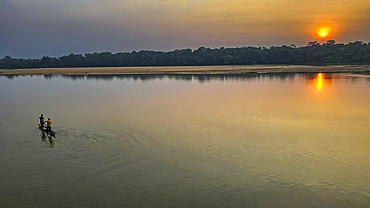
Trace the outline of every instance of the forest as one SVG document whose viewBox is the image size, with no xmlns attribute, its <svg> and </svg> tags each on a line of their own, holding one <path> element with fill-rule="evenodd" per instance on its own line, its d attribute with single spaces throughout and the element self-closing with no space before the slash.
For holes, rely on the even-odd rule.
<svg viewBox="0 0 370 208">
<path fill-rule="evenodd" d="M 307 46 L 301 47 L 296 47 L 293 43 L 290 46 L 284 45 L 276 47 L 272 46 L 268 48 L 264 47 L 258 47 L 246 46 L 234 48 L 226 48 L 222 47 L 213 49 L 204 47 L 200 47 L 196 50 L 188 49 L 179 49 L 167 52 L 143 50 L 139 51 L 113 53 L 109 52 L 99 52 L 80 54 L 71 54 L 55 58 L 45 56 L 39 59 L 18 59 L 6 56 L 0 60 L 0 69 L 48 68 L 85 67 L 119 67 L 142 66 L 193 66 L 216 65 L 236 65 L 273 64 L 313 65 L 352 64 L 370 64 L 370 43 L 365 43 L 361 41 L 350 42 L 347 44 L 337 43 L 333 40 L 329 40 L 325 43 L 321 44 L 316 41 L 308 42 Z"/>
</svg>

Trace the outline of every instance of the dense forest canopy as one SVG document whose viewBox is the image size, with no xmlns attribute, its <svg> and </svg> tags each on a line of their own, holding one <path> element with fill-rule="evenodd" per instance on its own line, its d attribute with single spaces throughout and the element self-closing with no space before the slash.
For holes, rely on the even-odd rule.
<svg viewBox="0 0 370 208">
<path fill-rule="evenodd" d="M 284 45 L 279 47 L 271 46 L 270 48 L 262 47 L 254 47 L 248 46 L 233 48 L 224 48 L 224 47 L 212 49 L 204 47 L 200 47 L 196 50 L 188 49 L 175 50 L 170 52 L 152 51 L 147 50 L 119 53 L 104 52 L 98 53 L 72 54 L 55 58 L 45 56 L 40 59 L 17 59 L 7 56 L 0 60 L 0 69 L 7 69 L 32 68 L 49 68 L 72 67 L 116 67 L 139 66 L 178 66 L 223 65 L 241 65 L 264 64 L 307 64 L 311 65 L 340 64 L 366 64 L 370 63 L 370 43 L 364 43 L 361 41 L 351 42 L 347 44 L 335 44 L 335 40 L 330 40 L 322 45 L 315 41 L 309 43 L 304 47 L 297 47 L 293 44 L 289 46 Z"/>
</svg>

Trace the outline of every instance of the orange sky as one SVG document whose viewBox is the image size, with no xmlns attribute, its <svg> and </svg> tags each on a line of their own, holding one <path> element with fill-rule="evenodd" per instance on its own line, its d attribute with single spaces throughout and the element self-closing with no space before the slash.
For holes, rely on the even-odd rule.
<svg viewBox="0 0 370 208">
<path fill-rule="evenodd" d="M 170 33 L 188 33 L 201 36 L 208 36 L 215 39 L 222 38 L 238 38 L 248 37 L 259 42 L 269 38 L 286 39 L 286 37 L 296 39 L 311 40 L 316 38 L 312 31 L 315 26 L 324 23 L 331 25 L 333 29 L 331 37 L 344 40 L 349 39 L 357 40 L 359 36 L 363 38 L 369 34 L 370 18 L 370 1 L 366 0 L 361 1 L 337 0 L 313 0 L 309 1 L 293 0 L 230 0 L 226 1 L 214 0 L 194 1 L 196 0 L 179 0 L 175 1 L 167 0 L 144 0 L 140 1 L 113 1 L 108 8 L 112 12 L 119 16 L 128 16 L 135 23 L 132 27 L 136 25 L 137 29 L 153 33 L 160 33 L 165 30 Z M 118 26 L 125 24 L 119 21 L 105 19 L 112 24 Z"/>
<path fill-rule="evenodd" d="M 0 56 L 5 54 L 7 50 L 21 50 L 25 47 L 16 44 L 25 41 L 41 43 L 45 41 L 55 46 L 43 51 L 54 51 L 56 46 L 62 49 L 60 53 L 94 51 L 126 51 L 146 49 L 153 50 L 171 50 L 179 48 L 196 48 L 200 46 L 213 47 L 232 47 L 249 45 L 253 46 L 290 45 L 304 46 L 309 41 L 325 42 L 329 39 L 333 39 L 337 42 L 349 43 L 358 40 L 366 42 L 370 42 L 370 0 L 313 0 L 309 1 L 295 0 L 149 0 L 68 0 L 61 1 L 50 0 L 5 0 L 1 15 L 0 25 L 4 28 L 0 33 L 0 38 L 10 40 L 8 44 L 0 44 Z M 330 35 L 326 38 L 320 38 L 314 32 L 315 26 L 322 24 L 331 25 Z"/>
</svg>

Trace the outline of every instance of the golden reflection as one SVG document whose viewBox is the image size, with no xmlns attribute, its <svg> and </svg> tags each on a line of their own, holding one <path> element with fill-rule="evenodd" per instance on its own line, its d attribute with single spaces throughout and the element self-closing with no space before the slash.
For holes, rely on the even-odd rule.
<svg viewBox="0 0 370 208">
<path fill-rule="evenodd" d="M 316 83 L 317 87 L 318 92 L 319 91 L 323 90 L 322 89 L 323 84 L 322 73 L 319 73 L 318 76 L 317 81 L 317 85 Z"/>
<path fill-rule="evenodd" d="M 328 91 L 330 82 L 330 78 L 329 78 L 324 74 L 326 73 L 317 73 L 311 80 L 311 88 L 317 96 L 321 96 Z"/>
</svg>

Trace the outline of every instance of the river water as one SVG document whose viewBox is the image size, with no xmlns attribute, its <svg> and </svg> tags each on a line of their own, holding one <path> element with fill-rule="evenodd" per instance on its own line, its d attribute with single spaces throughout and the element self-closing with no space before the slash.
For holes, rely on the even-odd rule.
<svg viewBox="0 0 370 208">
<path fill-rule="evenodd" d="M 271 74 L 229 75 L 171 75 L 81 76 L 0 76 L 0 207 L 334 207 L 370 207 L 370 75 L 343 73 L 326 74 L 294 73 Z M 51 118 L 56 137 L 50 139 L 36 127 L 41 113 Z"/>
</svg>

